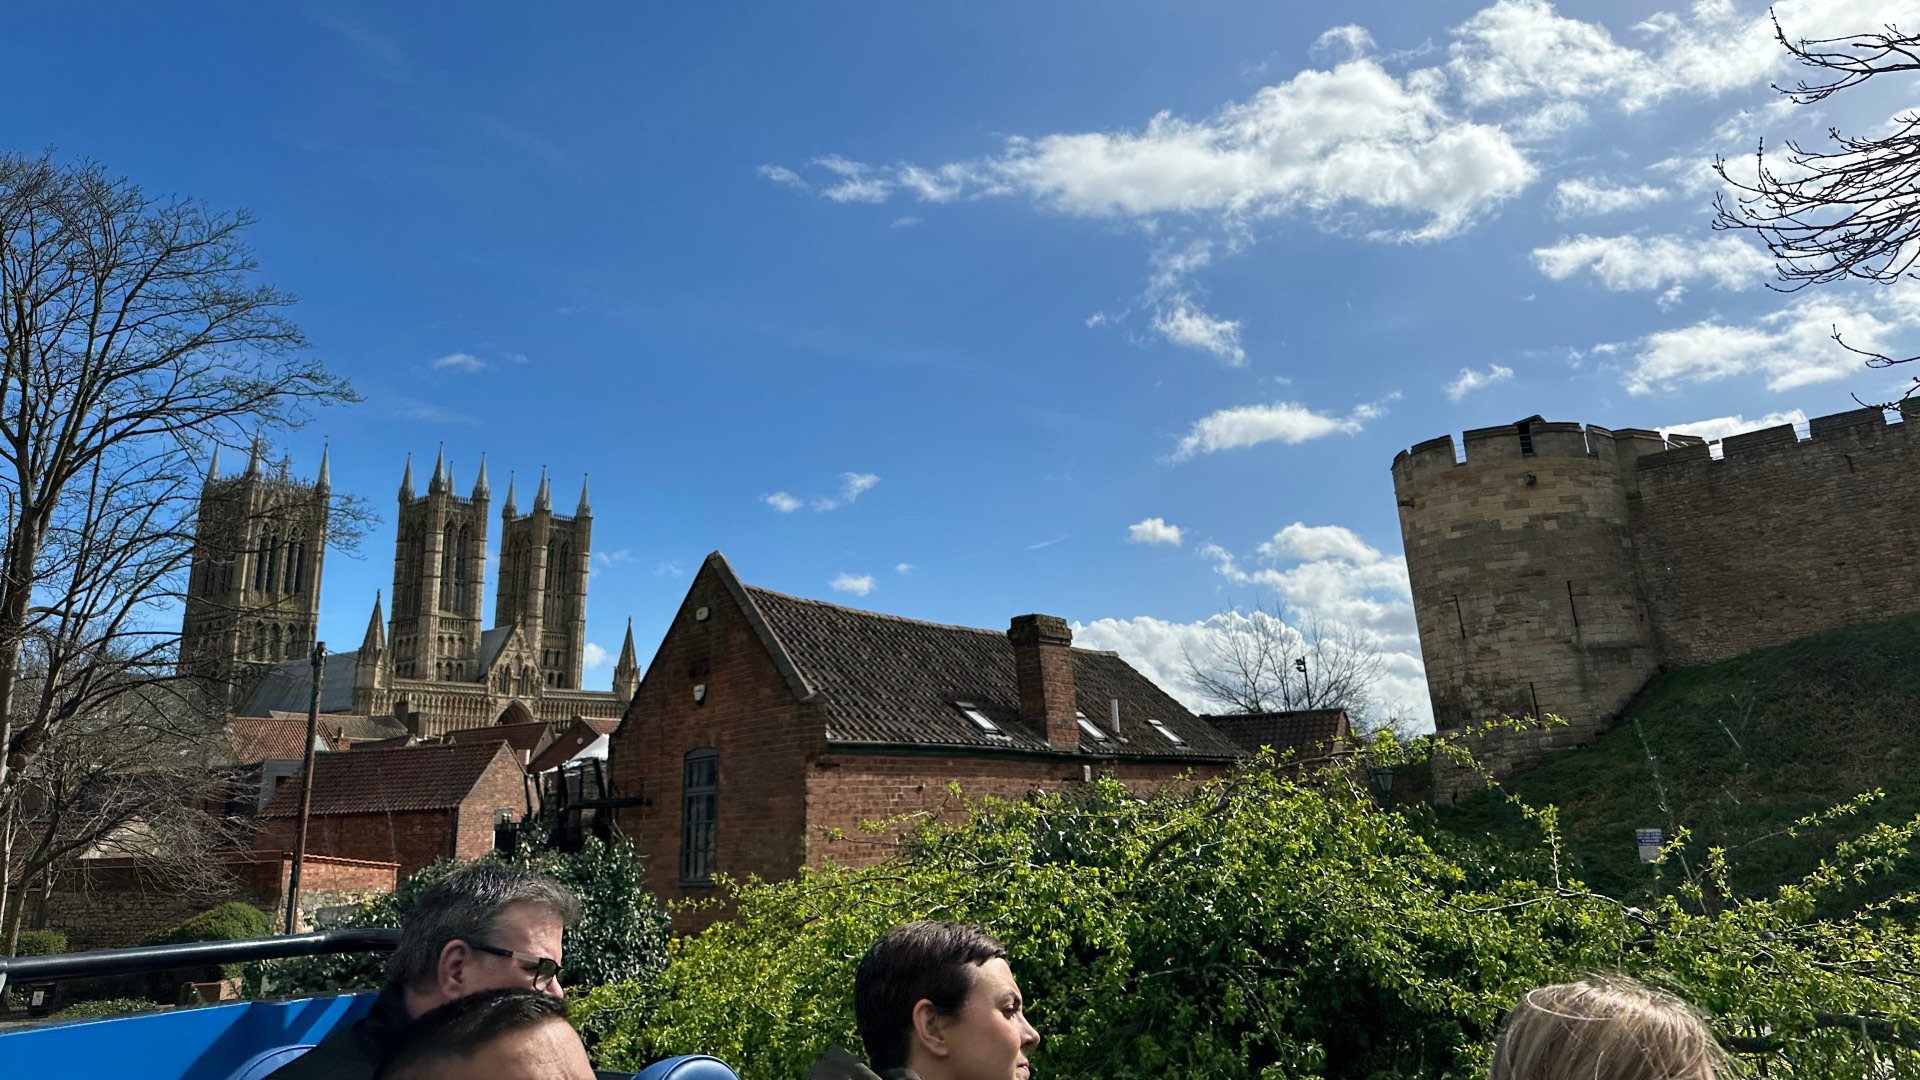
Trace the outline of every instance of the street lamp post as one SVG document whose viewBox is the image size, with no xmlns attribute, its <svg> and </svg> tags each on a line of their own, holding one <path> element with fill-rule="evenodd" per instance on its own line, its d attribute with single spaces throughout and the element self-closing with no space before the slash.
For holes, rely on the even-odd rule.
<svg viewBox="0 0 1920 1080">
<path fill-rule="evenodd" d="M 298 899 L 306 847 L 311 804 L 318 729 L 318 714 L 326 648 L 324 642 L 316 642 L 311 653 L 312 680 L 305 745 L 303 751 L 302 789 L 296 828 L 295 842 L 287 889 L 285 920 L 285 933 L 292 934 L 297 931 Z"/>
</svg>

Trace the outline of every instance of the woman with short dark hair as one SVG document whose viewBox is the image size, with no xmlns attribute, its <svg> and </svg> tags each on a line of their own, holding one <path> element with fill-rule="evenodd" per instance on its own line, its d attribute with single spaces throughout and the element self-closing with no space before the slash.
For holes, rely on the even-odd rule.
<svg viewBox="0 0 1920 1080">
<path fill-rule="evenodd" d="M 811 1080 L 972 1080 L 1027 1080 L 1030 1068 L 1026 1055 L 1041 1039 L 1024 1015 L 1024 1001 L 1009 966 L 1006 947 L 973 924 L 924 920 L 893 927 L 867 951 L 856 972 L 854 990 L 856 1023 L 869 1057 L 865 1064 L 835 1047 L 810 1071 Z"/>
</svg>

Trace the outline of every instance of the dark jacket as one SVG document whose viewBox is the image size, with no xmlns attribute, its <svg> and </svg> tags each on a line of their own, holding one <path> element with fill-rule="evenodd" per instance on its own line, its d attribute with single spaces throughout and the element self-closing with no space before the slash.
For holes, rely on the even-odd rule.
<svg viewBox="0 0 1920 1080">
<path fill-rule="evenodd" d="M 267 1080 L 372 1080 L 382 1059 L 393 1050 L 411 1021 L 400 988 L 390 985 L 382 990 L 368 1014 L 351 1024 L 337 1028 L 306 1054 L 270 1074 Z"/>
<path fill-rule="evenodd" d="M 808 1080 L 920 1080 L 917 1074 L 906 1068 L 892 1069 L 877 1074 L 864 1062 L 838 1046 L 833 1046 L 809 1069 Z"/>
</svg>

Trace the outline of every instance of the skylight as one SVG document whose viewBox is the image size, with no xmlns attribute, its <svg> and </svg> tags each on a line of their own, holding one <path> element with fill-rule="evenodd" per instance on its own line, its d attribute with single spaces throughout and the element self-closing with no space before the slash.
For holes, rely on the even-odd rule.
<svg viewBox="0 0 1920 1080">
<path fill-rule="evenodd" d="M 1081 730 L 1094 740 L 1101 742 L 1109 741 L 1109 735 L 1090 721 L 1084 713 L 1076 712 L 1076 723 Z"/>
<path fill-rule="evenodd" d="M 975 705 L 967 702 L 955 702 L 956 707 L 978 728 L 983 732 L 991 734 L 1003 734 L 1000 728 Z"/>
<path fill-rule="evenodd" d="M 1149 718 L 1146 722 L 1157 732 L 1175 746 L 1185 746 L 1186 742 L 1177 734 L 1163 724 L 1160 720 Z"/>
</svg>

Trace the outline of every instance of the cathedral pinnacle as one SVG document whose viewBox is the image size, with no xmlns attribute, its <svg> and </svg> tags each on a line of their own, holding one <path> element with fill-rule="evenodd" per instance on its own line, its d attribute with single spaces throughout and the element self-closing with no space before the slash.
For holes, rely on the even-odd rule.
<svg viewBox="0 0 1920 1080">
<path fill-rule="evenodd" d="M 545 466 L 543 465 L 540 480 L 533 503 L 533 512 L 551 511 L 551 498 L 550 487 Z"/>
<path fill-rule="evenodd" d="M 370 662 L 377 653 L 385 648 L 384 626 L 382 616 L 381 594 L 377 589 L 375 603 L 373 607 L 368 626 L 360 651 L 361 656 Z"/>
<path fill-rule="evenodd" d="M 217 443 L 213 448 L 205 481 L 209 486 L 219 480 L 219 447 Z"/>
<path fill-rule="evenodd" d="M 330 448 L 323 443 L 323 453 L 318 472 L 315 487 L 318 492 L 325 493 L 330 492 L 330 470 L 329 466 Z"/>
<path fill-rule="evenodd" d="M 409 452 L 406 459 L 406 463 L 399 491 L 399 498 L 403 500 L 412 500 L 414 496 L 414 489 L 411 468 L 411 456 Z"/>
<path fill-rule="evenodd" d="M 509 484 L 502 509 L 503 518 L 511 518 L 517 515 L 517 508 L 515 504 L 514 473 L 510 469 Z"/>
<path fill-rule="evenodd" d="M 444 443 L 442 444 L 437 456 L 433 474 L 430 479 L 428 489 L 429 494 L 441 493 L 447 489 L 447 483 L 445 465 Z"/>
<path fill-rule="evenodd" d="M 250 479 L 257 479 L 260 475 L 261 444 L 257 437 L 251 445 L 249 460 L 244 476 Z"/>
<path fill-rule="evenodd" d="M 582 489 L 577 509 L 576 515 L 582 517 L 591 516 L 587 478 L 583 473 L 583 480 Z"/>
<path fill-rule="evenodd" d="M 490 495 L 486 466 L 486 460 L 484 452 L 481 457 L 476 482 L 472 491 L 471 497 L 473 501 L 481 501 L 487 499 Z"/>
</svg>

